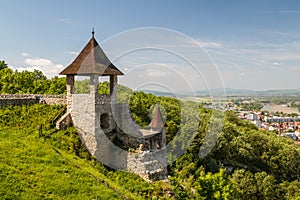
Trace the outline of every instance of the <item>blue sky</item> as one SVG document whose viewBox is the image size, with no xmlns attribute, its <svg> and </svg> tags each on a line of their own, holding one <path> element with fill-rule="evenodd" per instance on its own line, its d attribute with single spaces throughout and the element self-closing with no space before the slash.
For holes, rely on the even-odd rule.
<svg viewBox="0 0 300 200">
<path fill-rule="evenodd" d="M 154 36 L 155 44 L 167 44 L 158 47 L 163 49 L 172 41 L 174 46 L 182 43 L 174 40 L 166 41 L 170 37 L 185 39 L 186 43 L 190 44 L 189 37 L 195 40 L 198 45 L 204 47 L 206 51 L 192 51 L 194 43 L 190 48 L 180 49 L 179 45 L 171 50 L 184 52 L 185 56 L 200 61 L 195 65 L 204 66 L 199 62 L 205 58 L 207 62 L 210 58 L 214 73 L 210 73 L 205 67 L 200 69 L 203 76 L 193 77 L 194 73 L 186 69 L 186 63 L 170 56 L 147 51 L 139 56 L 132 54 L 116 61 L 121 70 L 130 72 L 127 79 L 122 80 L 130 87 L 139 88 L 142 82 L 132 81 L 138 75 L 143 74 L 142 80 L 158 82 L 164 80 L 164 85 L 172 90 L 187 90 L 174 77 L 170 70 L 177 69 L 176 73 L 180 75 L 187 83 L 191 84 L 193 89 L 220 87 L 223 80 L 224 87 L 262 90 L 269 89 L 299 88 L 300 62 L 300 1 L 278 1 L 274 0 L 266 1 L 261 0 L 243 1 L 173 1 L 169 0 L 161 1 L 139 1 L 135 0 L 127 1 L 83 1 L 75 0 L 71 1 L 61 0 L 44 1 L 36 0 L 19 1 L 15 0 L 5 0 L 1 2 L 1 6 L 0 59 L 5 61 L 12 67 L 17 70 L 38 68 L 51 77 L 55 75 L 70 63 L 91 37 L 91 29 L 95 26 L 97 42 L 103 43 L 103 48 L 111 58 L 117 51 L 118 45 L 129 48 L 130 44 L 138 41 L 142 44 L 145 33 L 128 31 L 137 35 L 137 39 L 129 36 L 131 40 L 119 40 L 124 32 L 133 29 L 147 27 L 163 27 L 163 37 Z M 144 61 L 143 58 L 148 55 L 149 59 Z M 201 80 L 193 82 L 193 78 Z M 214 86 L 213 82 L 221 83 Z M 167 30 L 173 30 L 178 32 L 171 32 Z"/>
</svg>

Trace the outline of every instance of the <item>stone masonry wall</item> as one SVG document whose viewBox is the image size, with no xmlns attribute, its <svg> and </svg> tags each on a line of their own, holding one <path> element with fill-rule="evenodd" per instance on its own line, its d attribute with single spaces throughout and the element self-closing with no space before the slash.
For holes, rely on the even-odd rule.
<svg viewBox="0 0 300 200">
<path fill-rule="evenodd" d="M 127 104 L 113 104 L 112 109 L 113 116 L 116 123 L 119 129 L 123 132 L 134 137 L 140 138 L 143 137 L 142 132 L 141 134 L 140 128 L 138 124 L 136 124 L 131 115 L 129 109 L 129 105 Z"/>
<path fill-rule="evenodd" d="M 73 94 L 72 97 L 72 103 L 70 111 L 71 117 L 74 125 L 79 132 L 79 134 L 85 145 L 88 149 L 91 154 L 94 155 L 97 147 L 96 139 L 95 134 L 95 101 L 90 94 Z"/>
<path fill-rule="evenodd" d="M 15 105 L 19 106 L 24 105 L 31 105 L 37 103 L 41 103 L 42 99 L 46 104 L 66 104 L 66 96 L 64 95 L 55 95 L 37 94 L 0 94 L 0 107 L 5 107 L 11 105 Z"/>
<path fill-rule="evenodd" d="M 112 168 L 122 170 L 128 170 L 139 175 L 148 181 L 154 180 L 165 179 L 167 174 L 166 167 L 166 150 L 165 145 L 159 149 L 155 147 L 152 149 L 142 150 L 138 153 L 129 152 L 112 143 L 109 137 L 106 136 L 105 132 L 111 133 L 113 138 L 114 135 L 127 144 L 125 146 L 131 147 L 129 146 L 137 147 L 147 141 L 151 143 L 152 140 L 161 140 L 161 134 L 156 137 L 150 138 L 144 138 L 138 126 L 131 117 L 129 110 L 128 105 L 114 104 L 111 100 L 109 95 L 87 94 L 73 94 L 71 97 L 69 112 L 71 116 L 74 125 L 78 131 L 81 139 L 91 154 L 99 161 Z M 110 128 L 104 129 L 101 128 L 101 114 L 108 114 L 109 118 L 109 124 Z M 125 133 L 124 134 L 120 134 L 119 130 Z"/>
<path fill-rule="evenodd" d="M 163 149 L 152 151 L 144 151 L 138 154 L 134 153 L 132 153 L 128 154 L 127 162 L 128 170 L 134 173 L 139 175 L 144 179 L 147 181 L 159 180 L 163 180 L 167 178 L 166 176 L 167 174 L 166 152 L 166 147 L 162 148 Z"/>
<path fill-rule="evenodd" d="M 80 137 L 87 148 L 91 154 L 96 157 L 96 159 L 106 165 L 116 169 L 127 170 L 127 151 L 122 150 L 111 142 L 106 136 L 104 132 L 100 127 L 100 115 L 104 113 L 111 113 L 111 109 L 110 102 L 108 96 L 104 96 L 92 94 L 72 94 L 72 103 L 70 111 L 74 126 L 76 127 L 79 132 Z"/>
</svg>

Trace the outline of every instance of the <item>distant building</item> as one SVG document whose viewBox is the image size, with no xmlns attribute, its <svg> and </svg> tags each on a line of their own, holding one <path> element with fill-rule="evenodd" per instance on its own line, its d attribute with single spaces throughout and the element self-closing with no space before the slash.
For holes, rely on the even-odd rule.
<svg viewBox="0 0 300 200">
<path fill-rule="evenodd" d="M 251 122 L 256 126 L 256 127 L 261 128 L 262 124 L 263 123 L 259 120 L 255 120 Z"/>
<path fill-rule="evenodd" d="M 259 119 L 258 115 L 254 113 L 250 113 L 252 114 L 248 114 L 245 116 L 247 120 L 255 121 Z"/>
<path fill-rule="evenodd" d="M 271 131 L 277 130 L 277 129 L 274 125 L 270 125 L 272 126 L 269 126 L 268 130 Z"/>
<path fill-rule="evenodd" d="M 294 140 L 294 141 L 298 140 L 298 138 L 295 133 L 291 132 L 286 132 L 288 133 L 282 133 L 282 136 L 285 136 L 290 138 Z"/>
<path fill-rule="evenodd" d="M 295 131 L 295 135 L 299 138 L 300 138 L 300 128 Z"/>
<path fill-rule="evenodd" d="M 268 130 L 270 125 L 268 124 L 270 123 L 265 123 L 265 122 L 261 124 L 261 128 L 266 129 L 264 130 Z"/>
</svg>

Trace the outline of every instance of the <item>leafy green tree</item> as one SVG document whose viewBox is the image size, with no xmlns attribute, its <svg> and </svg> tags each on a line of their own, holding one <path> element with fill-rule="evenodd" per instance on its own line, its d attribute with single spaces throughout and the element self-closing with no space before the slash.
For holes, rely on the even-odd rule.
<svg viewBox="0 0 300 200">
<path fill-rule="evenodd" d="M 6 61 L 0 61 L 0 70 L 7 68 L 8 68 L 8 65 L 4 62 Z"/>
<path fill-rule="evenodd" d="M 254 200 L 259 199 L 259 195 L 256 181 L 252 173 L 243 169 L 239 169 L 241 170 L 235 170 L 232 176 L 235 183 L 237 183 L 239 190 L 242 191 L 242 199 L 249 199 Z"/>
<path fill-rule="evenodd" d="M 251 102 L 249 103 L 243 103 L 239 104 L 239 106 L 242 110 L 249 111 L 256 111 L 260 110 L 263 106 L 264 105 L 258 102 Z"/>
<path fill-rule="evenodd" d="M 222 169 L 217 173 L 213 174 L 209 172 L 205 174 L 203 171 L 200 174 L 200 176 L 196 181 L 194 186 L 196 191 L 196 195 L 195 195 L 197 199 L 224 199 L 222 200 L 240 199 L 241 194 L 238 189 L 236 184 L 233 183 L 230 178 L 225 173 L 223 169 Z"/>
<path fill-rule="evenodd" d="M 10 93 L 11 87 L 13 87 L 13 72 L 12 70 L 8 68 L 3 68 L 5 69 L 0 70 L 0 85 L 1 93 L 8 94 L 6 93 Z"/>
<path fill-rule="evenodd" d="M 88 79 L 84 79 L 82 80 L 75 80 L 75 82 L 74 86 L 75 90 L 74 93 L 77 94 L 89 94 L 90 92 L 90 80 Z"/>
<path fill-rule="evenodd" d="M 266 199 L 270 200 L 273 199 L 277 199 L 276 192 L 276 181 L 274 177 L 275 176 L 269 175 L 265 172 L 259 172 L 254 175 L 255 177 L 256 182 L 260 198 L 262 199 Z"/>
<path fill-rule="evenodd" d="M 46 92 L 48 94 L 65 94 L 66 92 L 66 79 L 65 77 L 61 78 L 57 77 L 59 76 L 54 76 L 51 80 L 45 81 L 44 82 L 49 82 L 49 86 Z M 42 82 L 39 84 L 43 84 L 43 82 Z"/>
<path fill-rule="evenodd" d="M 106 81 L 104 82 L 99 83 L 98 88 L 98 93 L 101 94 L 110 94 L 110 83 Z"/>
<path fill-rule="evenodd" d="M 51 79 L 47 79 L 47 78 L 42 72 L 38 70 L 34 70 L 33 72 L 25 71 L 18 72 L 13 70 L 9 68 L 3 68 L 0 72 L 0 93 L 5 94 L 64 94 L 66 91 L 66 83 L 65 78 L 59 78 L 56 76 Z"/>
<path fill-rule="evenodd" d="M 300 181 L 298 180 L 290 182 L 285 181 L 279 184 L 278 186 L 279 188 L 277 192 L 279 198 L 283 199 L 287 199 L 298 200 L 300 199 Z"/>
<path fill-rule="evenodd" d="M 152 94 L 147 94 L 143 92 L 134 92 L 130 99 L 130 110 L 134 119 L 136 120 L 136 122 L 142 126 L 147 126 L 150 122 L 151 118 L 150 117 L 150 113 L 149 113 L 151 106 L 156 104 L 158 102 L 157 101 L 156 97 Z"/>
</svg>

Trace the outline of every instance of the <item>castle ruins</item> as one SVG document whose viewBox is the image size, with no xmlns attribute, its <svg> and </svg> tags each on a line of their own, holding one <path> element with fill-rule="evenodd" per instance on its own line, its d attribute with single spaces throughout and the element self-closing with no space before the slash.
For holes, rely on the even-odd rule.
<svg viewBox="0 0 300 200">
<path fill-rule="evenodd" d="M 166 179 L 167 174 L 166 149 L 166 132 L 160 110 L 157 106 L 152 120 L 148 127 L 141 129 L 132 118 L 127 104 L 117 103 L 117 76 L 124 75 L 108 58 L 95 39 L 93 30 L 92 37 L 73 62 L 60 73 L 60 75 L 66 75 L 67 83 L 67 111 L 63 117 L 58 121 L 57 126 L 58 130 L 69 126 L 74 126 L 78 131 L 81 139 L 90 153 L 98 160 L 102 163 L 112 168 L 122 170 L 127 170 L 137 174 L 147 181 Z M 88 76 L 90 79 L 90 94 L 74 94 L 75 88 L 75 76 Z M 110 85 L 110 94 L 105 95 L 98 93 L 99 76 L 108 76 Z"/>
</svg>

